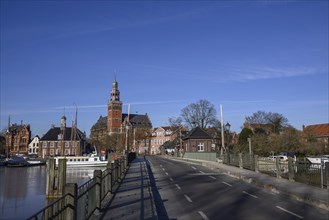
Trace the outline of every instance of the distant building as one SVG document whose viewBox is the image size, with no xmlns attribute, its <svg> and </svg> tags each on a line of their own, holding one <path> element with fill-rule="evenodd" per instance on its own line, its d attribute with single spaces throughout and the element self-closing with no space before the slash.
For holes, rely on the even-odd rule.
<svg viewBox="0 0 329 220">
<path fill-rule="evenodd" d="M 10 126 L 10 122 L 9 124 L 6 133 L 6 156 L 20 154 L 28 154 L 28 144 L 30 143 L 31 133 L 30 129 L 30 125 L 22 124 L 20 125 L 14 124 Z"/>
<path fill-rule="evenodd" d="M 328 149 L 329 137 L 329 123 L 324 123 L 326 124 L 317 124 L 305 126 L 303 125 L 302 135 L 303 139 L 307 142 L 310 141 L 315 140 L 321 143 L 325 146 L 325 149 Z"/>
<path fill-rule="evenodd" d="M 135 114 L 122 114 L 122 103 L 120 100 L 120 92 L 118 88 L 118 83 L 115 79 L 112 84 L 112 89 L 110 95 L 110 100 L 108 104 L 107 113 L 108 114 L 106 117 L 100 116 L 98 120 L 92 127 L 90 133 L 90 138 L 94 145 L 102 143 L 108 137 L 114 139 L 111 144 L 115 146 L 106 146 L 113 148 L 120 148 L 124 147 L 125 143 L 125 134 L 127 133 L 129 137 L 129 143 L 130 151 L 135 151 L 140 153 L 144 153 L 145 151 L 149 152 L 149 142 L 146 138 L 151 131 L 152 127 L 152 124 L 147 114 L 143 115 Z"/>
<path fill-rule="evenodd" d="M 208 133 L 204 130 L 199 127 L 196 127 L 191 130 L 187 135 L 182 138 L 183 142 L 183 150 L 186 152 L 213 152 L 215 151 L 215 147 L 213 144 L 213 137 Z"/>
<path fill-rule="evenodd" d="M 164 148 L 162 153 L 162 147 L 165 148 L 170 147 L 170 150 L 167 150 L 167 152 L 172 151 L 172 148 L 175 148 L 176 143 L 169 143 L 171 142 L 175 142 L 173 141 L 180 137 L 180 127 L 178 126 L 161 126 L 163 127 L 154 128 L 152 132 L 150 137 L 151 143 L 151 149 L 150 154 L 154 155 L 157 154 L 163 153 L 166 149 L 165 150 Z"/>
<path fill-rule="evenodd" d="M 39 148 L 39 143 L 40 139 L 39 136 L 35 136 L 29 144 L 28 147 L 28 153 L 31 154 L 38 154 Z"/>
<path fill-rule="evenodd" d="M 84 152 L 87 145 L 86 135 L 82 132 L 72 123 L 72 127 L 66 127 L 66 118 L 64 115 L 61 119 L 61 123 L 60 127 L 52 126 L 44 136 L 40 140 L 39 147 L 39 151 L 38 153 L 40 157 L 58 156 L 71 155 L 82 155 Z"/>
</svg>

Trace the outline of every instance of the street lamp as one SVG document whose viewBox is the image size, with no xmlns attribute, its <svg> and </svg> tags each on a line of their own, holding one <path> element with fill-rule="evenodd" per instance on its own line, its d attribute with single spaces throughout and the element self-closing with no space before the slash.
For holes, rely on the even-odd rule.
<svg viewBox="0 0 329 220">
<path fill-rule="evenodd" d="M 225 131 L 227 131 L 229 133 L 231 125 L 227 122 L 225 126 Z"/>
</svg>

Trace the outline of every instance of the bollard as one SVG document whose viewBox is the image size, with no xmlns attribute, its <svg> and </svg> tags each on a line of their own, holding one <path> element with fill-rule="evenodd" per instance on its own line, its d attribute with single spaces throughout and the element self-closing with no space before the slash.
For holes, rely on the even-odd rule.
<svg viewBox="0 0 329 220">
<path fill-rule="evenodd" d="M 255 172 L 259 173 L 259 166 L 258 155 L 255 155 L 254 158 Z"/>
<path fill-rule="evenodd" d="M 103 196 L 102 193 L 102 170 L 94 170 L 94 179 L 96 182 L 96 196 L 95 194 L 96 200 L 96 206 L 99 210 L 101 207 L 101 200 Z"/>
<path fill-rule="evenodd" d="M 288 167 L 289 181 L 292 181 L 293 183 L 294 179 L 294 165 L 293 158 L 289 157 L 288 158 Z"/>
<path fill-rule="evenodd" d="M 69 194 L 70 195 L 66 197 L 65 201 L 66 205 L 65 204 L 66 208 L 64 213 L 65 218 L 62 219 L 74 220 L 77 219 L 77 187 L 78 189 L 77 183 L 67 183 L 64 188 L 64 192 L 65 194 Z"/>
</svg>

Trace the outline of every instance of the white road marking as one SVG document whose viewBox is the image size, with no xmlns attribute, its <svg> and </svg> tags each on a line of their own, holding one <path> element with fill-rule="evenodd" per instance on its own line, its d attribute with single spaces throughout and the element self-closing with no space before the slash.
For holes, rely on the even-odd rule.
<svg viewBox="0 0 329 220">
<path fill-rule="evenodd" d="M 232 187 L 232 185 L 226 182 L 222 181 L 222 183 L 228 186 Z"/>
<path fill-rule="evenodd" d="M 254 198 L 258 198 L 258 197 L 254 195 L 244 191 L 242 192 Z"/>
<path fill-rule="evenodd" d="M 166 172 L 165 173 L 166 175 L 170 175 Z"/>
<path fill-rule="evenodd" d="M 169 180 L 170 178 L 170 181 L 174 182 L 174 181 L 170 176 Z"/>
<path fill-rule="evenodd" d="M 209 176 L 210 178 L 216 180 L 216 178 L 212 176 Z"/>
<path fill-rule="evenodd" d="M 177 184 L 175 184 L 176 187 L 180 190 L 181 190 L 181 187 Z"/>
<path fill-rule="evenodd" d="M 190 197 L 188 197 L 185 193 L 184 196 L 188 202 L 192 203 L 192 201 Z"/>
<path fill-rule="evenodd" d="M 295 216 L 302 219 L 303 218 L 305 218 L 297 214 L 287 210 L 279 206 L 277 206 L 275 207 L 283 211 Z"/>
<path fill-rule="evenodd" d="M 192 169 L 196 170 L 197 168 L 193 166 L 192 165 Z"/>
<path fill-rule="evenodd" d="M 200 173 L 205 174 L 203 171 L 199 171 Z"/>
<path fill-rule="evenodd" d="M 163 171 L 166 171 L 164 170 L 166 169 L 162 168 Z"/>
<path fill-rule="evenodd" d="M 160 164 L 160 167 L 162 167 L 162 164 Z"/>
<path fill-rule="evenodd" d="M 198 212 L 204 220 L 209 220 L 209 219 L 202 211 L 198 211 Z"/>
</svg>

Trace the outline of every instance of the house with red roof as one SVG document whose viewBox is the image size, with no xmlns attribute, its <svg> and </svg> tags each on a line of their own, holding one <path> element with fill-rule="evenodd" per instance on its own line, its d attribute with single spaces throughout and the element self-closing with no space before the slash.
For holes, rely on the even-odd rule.
<svg viewBox="0 0 329 220">
<path fill-rule="evenodd" d="M 323 143 L 326 149 L 328 148 L 329 138 L 329 123 L 324 123 L 326 124 L 317 124 L 305 126 L 303 125 L 302 135 L 303 139 L 307 142 L 314 140 L 319 141 L 317 142 Z"/>
</svg>

